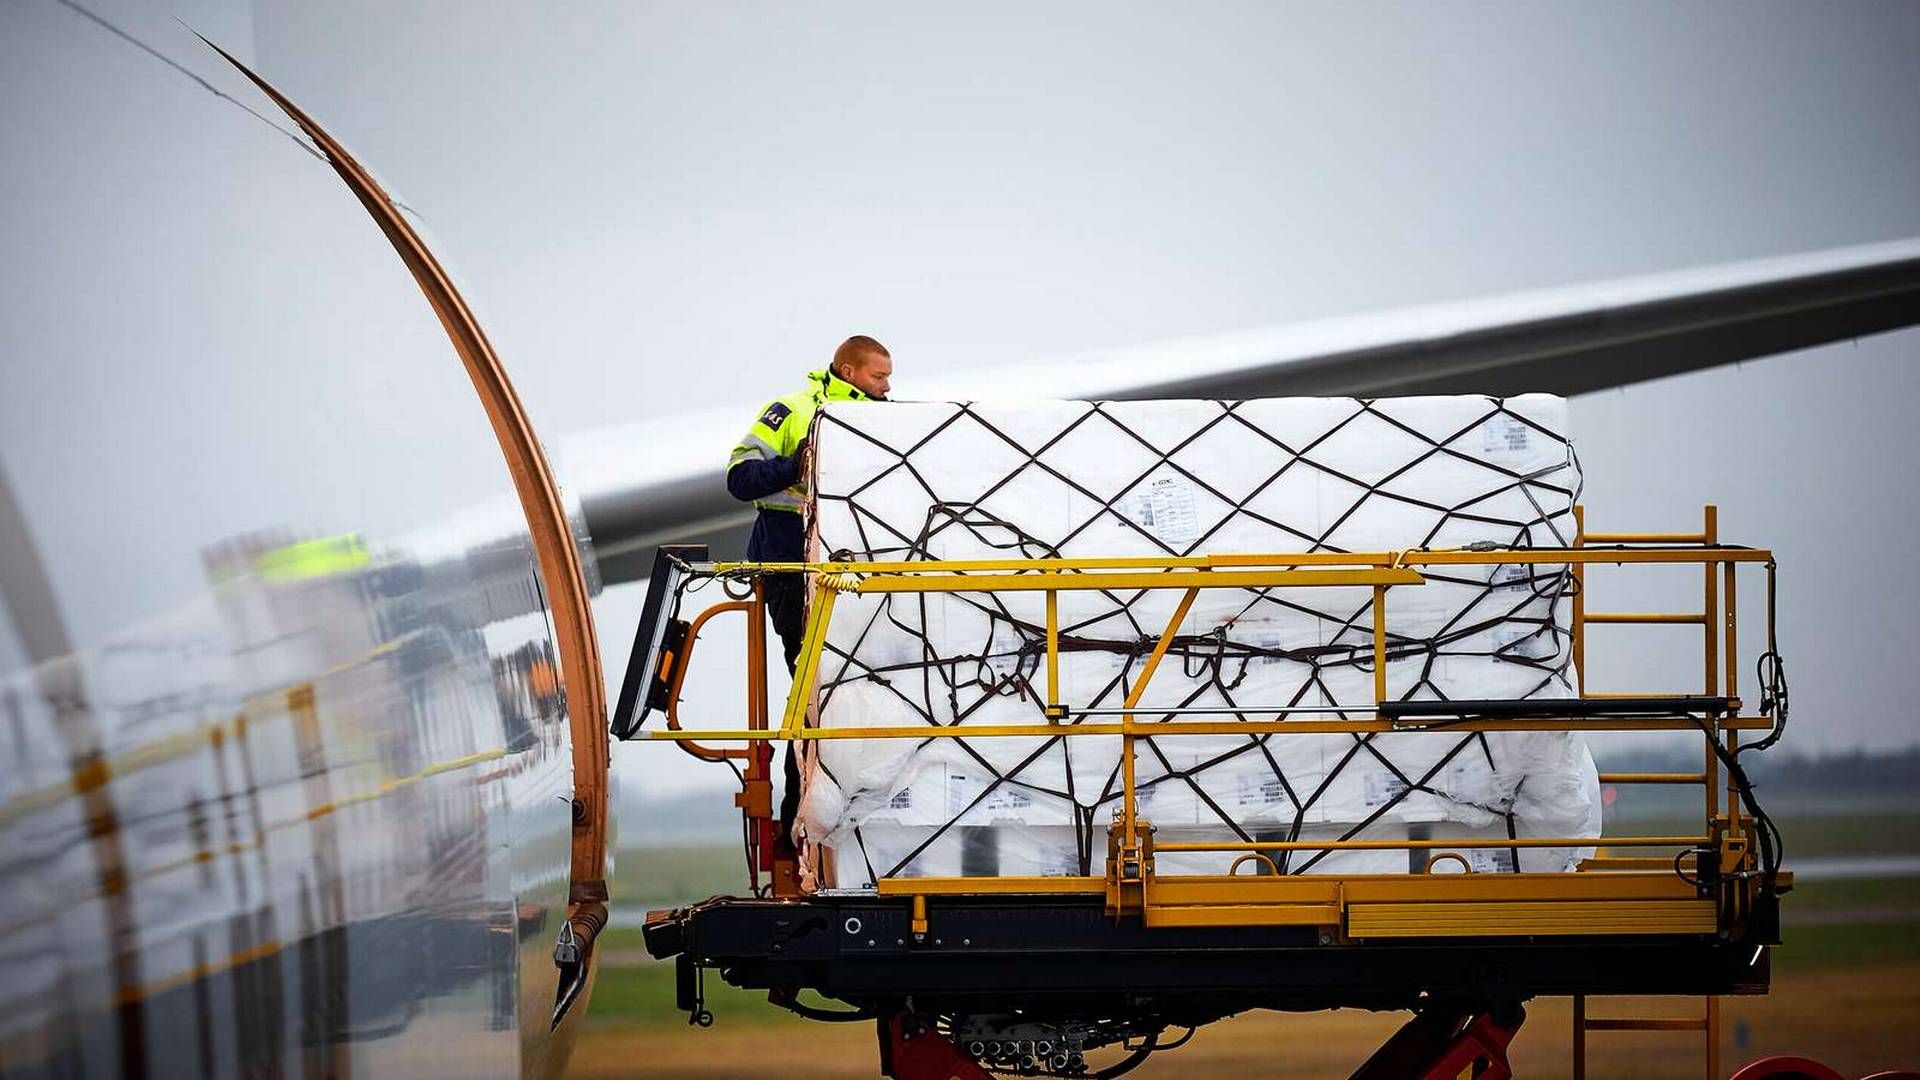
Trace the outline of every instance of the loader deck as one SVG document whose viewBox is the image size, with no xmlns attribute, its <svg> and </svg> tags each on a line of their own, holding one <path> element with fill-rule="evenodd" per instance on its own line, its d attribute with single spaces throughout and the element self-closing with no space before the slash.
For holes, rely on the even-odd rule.
<svg viewBox="0 0 1920 1080">
<path fill-rule="evenodd" d="M 1738 940 L 1716 932 L 1397 937 L 1332 941 L 1310 926 L 1147 927 L 1139 919 L 1112 919 L 1100 894 L 946 895 L 929 904 L 927 933 L 914 935 L 912 899 L 874 895 L 818 895 L 797 899 L 716 898 L 692 907 L 650 915 L 645 931 L 648 948 L 656 958 L 677 960 L 686 982 L 695 966 L 714 969 L 731 985 L 755 989 L 809 989 L 873 1012 L 897 1011 L 909 996 L 919 1011 L 964 1012 L 978 1009 L 1064 1015 L 1148 1011 L 1182 1025 L 1250 1009 L 1411 1008 L 1423 995 L 1518 1001 L 1537 996 L 1582 994 L 1691 995 L 1765 993 L 1769 974 L 1766 945 L 1777 943 L 1777 904 L 1761 905 Z"/>
<path fill-rule="evenodd" d="M 1713 507 L 1696 534 L 1595 534 L 1582 530 L 1571 547 L 1206 555 L 1202 557 L 769 564 L 702 563 L 690 552 L 663 555 L 655 589 L 677 599 L 640 630 L 614 730 L 743 767 L 739 796 L 747 833 L 748 893 L 649 915 L 647 949 L 677 966 L 680 1005 L 697 1024 L 712 1023 L 701 993 L 705 971 L 814 1020 L 875 1022 L 884 1074 L 900 1078 L 1116 1077 L 1187 1038 L 1167 1038 L 1246 1010 L 1409 1009 L 1415 1017 L 1355 1078 L 1510 1076 L 1504 1052 L 1534 996 L 1575 997 L 1575 1076 L 1582 1075 L 1587 1030 L 1703 1031 L 1708 1075 L 1718 1076 L 1717 996 L 1766 993 L 1782 894 L 1792 889 L 1776 828 L 1755 799 L 1739 758 L 1779 741 L 1788 695 L 1775 641 L 1771 552 L 1720 543 Z M 1685 835 L 1531 835 L 1509 823 L 1503 835 L 1438 836 L 1420 824 L 1382 824 L 1395 799 L 1430 785 L 1436 765 L 1335 837 L 1292 826 L 1211 837 L 1153 826 L 1135 774 L 1138 746 L 1166 734 L 1281 738 L 1320 734 L 1349 735 L 1358 747 L 1381 735 L 1596 731 L 1690 733 L 1703 747 L 1699 770 L 1676 773 L 1599 772 L 1599 784 L 1696 787 L 1703 816 Z M 835 888 L 835 868 L 791 847 L 772 811 L 773 742 L 979 738 L 1118 739 L 1118 785 L 1104 847 L 1083 852 L 1078 877 L 1016 877 L 963 861 L 960 876 L 931 877 L 911 866 L 853 869 L 859 887 Z M 836 595 L 1044 592 L 1033 695 L 1039 723 L 821 726 L 810 711 Z M 1361 707 L 1299 704 L 1149 707 L 1142 698 L 1201 590 L 1370 588 L 1372 701 Z M 1390 588 L 1416 588 L 1450 568 L 1528 565 L 1566 568 L 1574 698 L 1399 700 L 1388 694 L 1387 665 L 1408 646 L 1388 629 Z M 1062 700 L 1057 595 L 1078 590 L 1179 590 L 1180 599 L 1117 707 Z M 1586 686 L 1587 627 L 1600 625 L 1688 626 L 1701 636 L 1702 682 L 1693 693 L 1601 693 Z M 748 617 L 747 726 L 695 730 L 679 724 L 681 685 L 702 624 L 728 610 Z M 815 585 L 792 691 L 779 726 L 769 724 L 760 577 L 770 573 L 809 573 Z M 1587 571 L 1603 566 L 1694 567 L 1702 588 L 1697 611 L 1588 611 Z M 1759 709 L 1750 711 L 1739 695 L 1735 579 L 1741 565 L 1766 571 Z M 1616 995 L 1705 997 L 1705 1018 L 1587 1018 L 1586 998 Z M 719 578 L 736 591 L 690 623 L 671 622 L 684 582 Z M 1406 852 L 1408 873 L 1328 873 L 1331 852 Z M 1542 847 L 1569 853 L 1566 872 L 1533 872 L 1521 853 Z M 1218 859 L 1225 872 L 1190 873 L 1195 855 Z M 639 730 L 648 709 L 665 712 L 665 730 Z M 805 990 L 845 1004 L 826 1008 L 799 1001 Z M 1092 1051 L 1126 1057 L 1096 1066 Z"/>
</svg>

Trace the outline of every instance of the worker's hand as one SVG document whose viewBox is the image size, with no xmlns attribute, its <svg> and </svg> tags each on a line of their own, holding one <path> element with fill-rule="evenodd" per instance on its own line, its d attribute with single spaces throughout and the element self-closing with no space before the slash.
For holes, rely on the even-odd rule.
<svg viewBox="0 0 1920 1080">
<path fill-rule="evenodd" d="M 812 447 L 810 436 L 803 438 L 795 448 L 792 456 L 796 469 L 796 478 L 804 482 L 810 472 Z"/>
</svg>

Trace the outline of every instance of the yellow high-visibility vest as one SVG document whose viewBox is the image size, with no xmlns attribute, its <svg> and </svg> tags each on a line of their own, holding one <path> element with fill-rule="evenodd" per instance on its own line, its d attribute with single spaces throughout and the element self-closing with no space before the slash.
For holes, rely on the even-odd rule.
<svg viewBox="0 0 1920 1080">
<path fill-rule="evenodd" d="M 826 401 L 866 401 L 868 396 L 827 369 L 809 373 L 806 388 L 776 399 L 763 409 L 739 444 L 734 447 L 728 463 L 728 469 L 743 461 L 792 456 L 806 437 L 819 406 Z M 808 498 L 805 477 L 800 477 L 793 486 L 755 501 L 756 508 L 798 512 L 804 509 Z"/>
</svg>

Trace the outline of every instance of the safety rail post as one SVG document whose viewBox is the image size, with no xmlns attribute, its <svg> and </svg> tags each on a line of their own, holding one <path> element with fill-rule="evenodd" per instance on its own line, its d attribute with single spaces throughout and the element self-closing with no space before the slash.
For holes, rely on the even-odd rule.
<svg viewBox="0 0 1920 1080">
<path fill-rule="evenodd" d="M 1704 1032 L 1706 1044 L 1705 1064 L 1707 1080 L 1718 1080 L 1721 1075 L 1720 1060 L 1720 1004 L 1718 996 L 1708 995 L 1705 1000 Z"/>
<path fill-rule="evenodd" d="M 1136 802 L 1136 783 L 1135 710 L 1188 614 L 1199 591 L 1198 585 L 1186 589 L 1124 702 L 1122 741 L 1122 821 L 1117 862 L 1109 860 L 1108 875 L 1115 888 L 1110 893 L 1110 904 L 1116 916 L 1128 907 L 1128 892 L 1137 887 L 1139 908 L 1144 909 L 1147 902 L 1147 880 L 1150 875 L 1150 854 L 1141 834 Z"/>
<path fill-rule="evenodd" d="M 1585 652 L 1585 615 L 1586 567 L 1584 562 L 1575 562 L 1572 567 L 1574 587 L 1572 602 L 1572 648 L 1576 679 L 1576 693 L 1582 697 L 1586 697 Z M 1577 550 L 1585 546 L 1585 507 L 1577 503 L 1573 509 L 1576 531 L 1572 547 Z"/>
<path fill-rule="evenodd" d="M 1713 695 L 1719 681 L 1718 664 L 1717 601 L 1716 588 L 1718 577 L 1711 562 L 1703 564 L 1703 658 L 1704 677 L 1702 694 Z M 1704 769 L 1710 780 L 1705 786 L 1705 811 L 1710 834 L 1718 837 L 1721 830 L 1717 828 L 1719 792 L 1717 781 L 1720 766 L 1715 744 L 1719 737 L 1718 726 L 1722 717 L 1716 715 L 1708 717 L 1710 728 L 1703 741 Z M 1707 504 L 1704 509 L 1701 543 L 1710 548 L 1718 544 L 1717 505 Z M 1730 803 L 1729 816 L 1738 811 Z"/>
<path fill-rule="evenodd" d="M 775 751 L 771 741 L 755 742 L 743 782 L 743 791 L 735 797 L 755 841 L 755 870 L 768 874 L 775 895 L 793 895 L 799 891 L 798 866 L 793 853 L 781 848 L 772 798 L 772 763 Z M 767 681 L 767 630 L 764 583 L 757 578 L 753 583 L 747 642 L 749 698 L 749 729 L 765 732 L 769 725 L 769 691 Z M 758 890 L 757 874 L 749 883 Z"/>
<path fill-rule="evenodd" d="M 1066 719 L 1060 698 L 1059 675 L 1059 645 L 1058 590 L 1049 589 L 1045 594 L 1047 693 L 1044 712 L 1048 722 L 1056 723 Z"/>
<path fill-rule="evenodd" d="M 764 730 L 768 725 L 768 708 L 770 704 L 770 694 L 766 674 L 766 664 L 768 660 L 767 639 L 768 629 L 765 611 L 767 601 L 763 582 L 756 580 L 754 584 L 754 603 L 758 609 L 753 630 L 749 639 L 750 659 L 760 661 L 756 669 L 759 704 L 757 717 L 759 728 Z"/>
<path fill-rule="evenodd" d="M 1723 683 L 1725 696 L 1731 701 L 1738 701 L 1737 622 L 1737 592 L 1735 566 L 1731 562 L 1724 564 L 1724 644 Z M 1729 824 L 1729 837 L 1736 841 L 1744 840 L 1748 831 L 1743 807 L 1733 775 L 1729 772 L 1726 795 Z M 1726 748 L 1730 756 L 1737 755 L 1740 743 L 1738 728 L 1728 727 L 1725 731 Z"/>
<path fill-rule="evenodd" d="M 1379 705 L 1387 700 L 1387 662 L 1385 614 L 1385 598 L 1387 589 L 1385 585 L 1375 584 L 1372 591 L 1371 617 L 1373 624 L 1372 640 L 1374 672 L 1375 715 L 1379 716 Z"/>
<path fill-rule="evenodd" d="M 1736 599 L 1734 566 L 1729 562 L 1725 568 L 1725 645 L 1724 684 L 1726 696 L 1731 700 L 1738 700 Z M 1729 843 L 1739 845 L 1747 857 L 1758 858 L 1752 834 L 1757 828 L 1757 823 L 1749 823 L 1733 777 L 1729 774 L 1727 799 L 1730 810 Z M 1751 913 L 1754 895 L 1752 889 L 1737 889 L 1732 894 L 1737 919 L 1744 922 Z M 1728 726 L 1725 732 L 1726 748 L 1730 756 L 1738 754 L 1741 745 L 1738 727 Z"/>
<path fill-rule="evenodd" d="M 782 737 L 792 738 L 798 735 L 806 714 L 809 692 L 817 677 L 820 658 L 824 650 L 826 631 L 829 625 L 838 590 L 824 585 L 815 590 L 812 601 L 808 606 L 808 618 L 800 654 L 797 658 L 782 726 Z"/>
<path fill-rule="evenodd" d="M 1572 997 L 1572 1080 L 1586 1080 L 1586 995 L 1577 994 Z"/>
</svg>

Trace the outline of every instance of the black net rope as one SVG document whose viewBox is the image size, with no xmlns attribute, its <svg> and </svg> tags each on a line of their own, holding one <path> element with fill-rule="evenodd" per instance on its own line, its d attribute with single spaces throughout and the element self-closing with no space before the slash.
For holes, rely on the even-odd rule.
<svg viewBox="0 0 1920 1080">
<path fill-rule="evenodd" d="M 1579 497 L 1577 459 L 1569 440 L 1496 399 L 1458 430 L 1430 435 L 1391 415 L 1374 400 L 1359 399 L 1345 419 L 1300 445 L 1291 445 L 1244 415 L 1248 401 L 1217 401 L 1217 412 L 1176 445 L 1162 449 L 1120 421 L 1107 403 L 1093 403 L 1051 437 L 1029 446 L 995 425 L 974 404 L 962 404 L 910 445 L 893 447 L 830 409 L 821 411 L 814 446 L 852 437 L 883 453 L 887 462 L 850 490 L 816 493 L 818 504 L 842 503 L 852 540 L 823 554 L 836 561 L 920 561 L 937 559 L 941 540 L 954 536 L 1007 557 L 1056 558 L 1094 527 L 1116 522 L 1158 551 L 1175 558 L 1202 552 L 1230 521 L 1254 521 L 1294 551 L 1343 552 L 1334 535 L 1372 500 L 1432 514 L 1431 528 L 1404 547 L 1425 548 L 1464 524 L 1496 548 L 1570 547 L 1573 505 Z M 989 631 L 971 651 L 939 651 L 928 594 L 882 595 L 851 633 L 838 626 L 822 657 L 818 702 L 823 716 L 838 688 L 858 681 L 881 687 L 900 709 L 930 725 L 962 724 L 994 701 L 1011 698 L 1030 704 L 1035 724 L 1043 722 L 1046 627 L 1018 616 L 996 592 L 943 594 L 984 617 Z M 1469 802 L 1434 780 L 1470 748 L 1493 767 L 1495 751 L 1484 732 L 1440 736 L 1455 740 L 1428 768 L 1412 775 L 1379 749 L 1372 733 L 1354 734 L 1343 756 L 1304 792 L 1274 754 L 1275 733 L 1218 737 L 1220 752 L 1182 766 L 1149 736 L 1136 742 L 1142 769 L 1158 768 L 1139 782 L 1144 801 L 1161 785 L 1182 785 L 1239 840 L 1297 839 L 1341 771 L 1360 760 L 1390 775 L 1389 795 L 1337 838 L 1352 840 L 1418 792 L 1502 819 L 1509 839 L 1518 836 L 1512 798 L 1490 805 Z M 1326 610 L 1326 590 L 1246 589 L 1240 612 L 1208 632 L 1175 636 L 1165 663 L 1177 665 L 1188 691 L 1174 707 L 1217 706 L 1210 718 L 1271 719 L 1274 703 L 1235 700 L 1251 664 L 1296 664 L 1303 675 L 1286 706 L 1348 704 L 1362 714 L 1372 703 L 1338 702 L 1326 677 L 1335 670 L 1373 671 L 1371 598 L 1347 609 Z M 1562 609 L 1575 585 L 1567 566 L 1511 564 L 1424 568 L 1427 580 L 1469 587 L 1475 595 L 1432 632 L 1416 638 L 1387 627 L 1387 660 L 1420 665 L 1402 699 L 1447 699 L 1435 671 L 1444 657 L 1474 657 L 1531 671 L 1536 677 L 1520 698 L 1566 690 L 1571 661 Z M 1044 735 L 1010 767 L 996 764 L 964 737 L 951 740 L 985 779 L 980 791 L 903 857 L 875 866 L 858 825 L 853 833 L 874 877 L 896 876 L 989 800 L 1049 797 L 1072 807 L 1079 873 L 1090 873 L 1104 834 L 1096 825 L 1100 812 L 1116 807 L 1123 788 L 1117 763 L 1095 791 L 1076 783 L 1075 739 Z M 1118 657 L 1117 670 L 1076 711 L 1121 705 L 1164 626 L 1139 617 L 1143 590 L 1098 592 L 1107 603 L 1095 615 L 1059 626 L 1060 652 L 1105 652 Z M 933 443 L 968 423 L 1014 452 L 1011 466 L 963 503 L 944 498 L 920 466 Z M 1220 502 L 1227 512 L 1184 543 L 1169 541 L 1120 505 L 1151 479 L 1171 475 Z M 1260 438 L 1275 467 L 1237 500 L 1178 460 L 1182 451 L 1224 426 Z M 1023 476 L 1038 472 L 1056 481 L 1094 509 L 1062 536 L 1038 537 L 984 505 Z M 1294 808 L 1286 827 L 1256 836 L 1200 781 L 1207 771 L 1230 761 L 1263 761 L 1273 790 Z M 1112 495 L 1092 491 L 1046 455 L 1084 429 L 1146 449 L 1147 466 Z M 1251 506 L 1262 493 L 1302 469 L 1354 488 L 1354 502 L 1316 534 Z M 1362 420 L 1381 422 L 1415 442 L 1419 451 L 1379 480 L 1364 481 L 1315 454 Z M 1563 447 L 1565 455 L 1540 468 L 1520 471 L 1458 448 L 1461 441 L 1497 421 Z M 1458 503 L 1446 504 L 1392 486 L 1435 459 L 1459 459 L 1491 481 Z M 1332 628 L 1323 645 L 1287 648 L 1234 636 L 1238 622 L 1268 610 L 1310 616 Z M 881 484 L 917 484 L 928 508 L 912 532 L 865 507 Z M 881 627 L 918 640 L 919 657 L 879 662 L 862 648 Z M 1043 783 L 1028 771 L 1057 748 L 1064 768 L 1062 784 Z M 1275 859 L 1281 872 L 1306 872 L 1329 856 L 1325 850 Z M 1528 515 L 1498 514 L 1488 505 L 1518 492 Z M 1494 627 L 1508 640 L 1490 649 L 1466 644 Z M 1519 869 L 1519 851 L 1510 847 L 1500 869 Z M 1163 713 L 1169 736 L 1181 733 L 1174 713 Z"/>
</svg>

